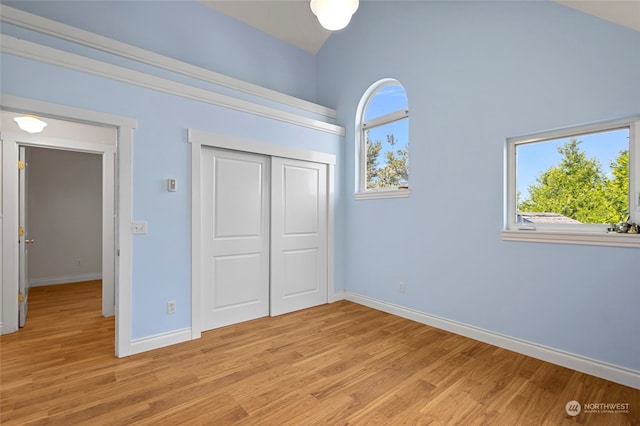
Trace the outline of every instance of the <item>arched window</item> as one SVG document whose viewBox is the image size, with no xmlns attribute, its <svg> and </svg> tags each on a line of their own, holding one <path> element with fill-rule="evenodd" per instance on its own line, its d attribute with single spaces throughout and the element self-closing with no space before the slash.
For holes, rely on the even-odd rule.
<svg viewBox="0 0 640 426">
<path fill-rule="evenodd" d="M 395 79 L 385 79 L 376 83 L 369 88 L 361 100 L 358 110 L 358 137 L 357 146 L 358 170 L 356 195 L 363 198 L 405 196 L 409 196 L 409 113 L 407 96 L 403 86 Z"/>
</svg>

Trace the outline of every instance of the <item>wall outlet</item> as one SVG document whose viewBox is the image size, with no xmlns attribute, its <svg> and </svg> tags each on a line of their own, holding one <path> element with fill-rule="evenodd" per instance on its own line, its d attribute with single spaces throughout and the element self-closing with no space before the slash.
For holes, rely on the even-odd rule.
<svg viewBox="0 0 640 426">
<path fill-rule="evenodd" d="M 176 302 L 174 301 L 171 301 L 167 302 L 167 313 L 170 314 L 174 314 L 176 311 Z"/>
<path fill-rule="evenodd" d="M 404 282 L 400 282 L 399 285 L 399 292 L 401 293 L 405 293 L 405 286 Z"/>
</svg>

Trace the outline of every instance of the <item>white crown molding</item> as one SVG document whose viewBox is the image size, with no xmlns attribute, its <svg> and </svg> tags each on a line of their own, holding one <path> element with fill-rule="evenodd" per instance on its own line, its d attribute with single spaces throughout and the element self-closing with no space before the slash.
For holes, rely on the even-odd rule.
<svg viewBox="0 0 640 426">
<path fill-rule="evenodd" d="M 218 73 L 210 70 L 187 63 L 90 32 L 46 18 L 0 4 L 0 21 L 51 36 L 112 54 L 210 83 L 218 85 L 310 112 L 332 119 L 336 119 L 336 110 L 310 102 Z"/>
<path fill-rule="evenodd" d="M 415 321 L 460 335 L 548 362 L 631 387 L 640 390 L 640 371 L 614 365 L 597 360 L 519 339 L 491 331 L 428 314 L 357 294 L 346 292 L 344 299 L 375 309 Z"/>
<path fill-rule="evenodd" d="M 111 64 L 6 35 L 0 34 L 0 46 L 3 53 L 71 69 L 175 95 L 256 115 L 337 135 L 343 136 L 345 131 L 343 127 L 284 111 L 192 86 L 123 67 Z"/>
</svg>

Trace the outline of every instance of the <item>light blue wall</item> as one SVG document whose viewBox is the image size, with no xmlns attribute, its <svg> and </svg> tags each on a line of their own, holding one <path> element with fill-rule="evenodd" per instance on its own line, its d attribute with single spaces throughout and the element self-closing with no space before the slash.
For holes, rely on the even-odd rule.
<svg viewBox="0 0 640 426">
<path fill-rule="evenodd" d="M 191 327 L 191 146 L 187 141 L 187 129 L 191 128 L 303 149 L 340 155 L 341 137 L 311 129 L 180 97 L 3 53 L 0 58 L 0 93 L 134 118 L 138 124 L 133 136 L 133 220 L 148 221 L 148 235 L 133 235 L 132 256 L 132 338 L 136 339 Z M 230 55 L 224 50 L 228 47 L 221 40 L 208 46 L 209 55 L 215 62 L 226 65 L 231 75 L 305 97 L 312 97 L 315 92 L 315 80 L 312 73 L 299 78 L 298 70 L 315 67 L 315 58 L 236 23 L 225 22 L 227 26 L 237 27 L 238 40 L 228 40 L 239 52 Z M 168 41 L 180 30 L 196 25 L 186 25 L 191 18 L 196 23 L 209 9 L 190 2 L 145 2 L 157 15 L 135 18 L 145 31 L 128 33 L 125 42 L 154 48 L 147 44 L 156 37 Z M 100 18 L 111 24 L 126 16 L 142 6 L 137 2 L 120 2 L 98 3 L 72 2 L 74 7 L 80 7 L 88 17 L 83 26 L 91 30 L 90 21 L 96 25 L 95 31 L 111 29 Z M 21 30 L 20 37 L 134 69 L 141 69 L 127 61 Z M 44 7 L 58 2 L 42 3 L 26 2 L 31 10 L 53 18 L 67 16 L 54 7 Z M 192 47 L 186 43 L 163 52 L 181 58 L 198 57 L 201 46 L 187 52 Z M 250 46 L 256 55 L 264 54 L 264 45 L 272 52 L 269 59 L 246 70 L 245 59 L 251 56 Z M 166 191 L 166 181 L 168 177 L 177 178 L 179 191 L 174 193 Z M 168 31 L 165 23 L 159 28 L 153 24 L 177 17 L 176 26 Z M 166 304 L 170 299 L 177 302 L 177 314 L 166 314 Z M 184 77 L 149 71 L 154 74 L 164 74 L 172 80 L 186 82 Z M 17 28 L 3 25 L 2 32 L 16 34 Z M 119 14 L 118 19 L 110 18 L 111 4 Z M 336 272 L 336 285 L 341 288 L 341 272 Z M 213 22 L 225 21 L 212 11 Z M 205 38 L 216 36 L 215 32 L 200 35 Z M 340 230 L 343 226 L 338 216 L 336 226 Z M 264 105 L 273 106 L 273 102 L 261 101 Z M 287 78 L 289 87 L 281 86 Z M 236 94 L 240 98 L 246 98 L 245 94 Z M 300 115 L 310 115 L 301 110 Z"/>
<path fill-rule="evenodd" d="M 397 78 L 407 90 L 410 110 L 410 161 L 411 199 L 355 200 L 345 196 L 346 248 L 345 284 L 347 291 L 628 368 L 640 370 L 640 282 L 638 249 L 630 249 L 501 241 L 500 234 L 503 218 L 503 157 L 505 138 L 564 126 L 640 114 L 640 33 L 551 2 L 375 2 L 362 2 L 348 29 L 334 34 L 318 55 L 318 101 L 338 109 L 338 122 L 346 124 L 343 190 L 349 195 L 354 187 L 355 149 L 353 145 L 356 108 L 363 93 L 373 82 L 386 77 Z M 406 283 L 406 294 L 398 293 L 398 282 Z"/>
<path fill-rule="evenodd" d="M 2 93 L 135 118 L 139 124 L 133 135 L 133 220 L 148 220 L 148 235 L 133 235 L 132 258 L 132 338 L 139 338 L 188 327 L 191 323 L 191 208 L 191 147 L 187 140 L 187 129 L 191 128 L 338 155 L 341 138 L 332 135 L 170 95 L 7 55 L 1 55 Z M 179 192 L 166 192 L 166 180 L 169 176 L 178 179 Z M 166 315 L 166 303 L 169 299 L 177 301 L 178 311 L 175 315 Z"/>
<path fill-rule="evenodd" d="M 141 338 L 190 326 L 190 295 L 190 148 L 185 136 L 188 127 L 337 154 L 336 289 L 356 293 L 551 347 L 640 371 L 640 339 L 638 249 L 501 242 L 504 139 L 508 137 L 558 127 L 640 113 L 640 34 L 553 3 L 541 2 L 393 2 L 363 2 L 348 28 L 333 35 L 317 57 L 288 46 L 193 2 L 143 2 L 150 10 L 135 2 L 18 2 L 18 7 L 244 80 L 338 109 L 338 124 L 347 125 L 346 145 L 336 136 L 4 54 L 1 58 L 0 92 L 130 117 L 139 121 L 134 135 L 133 218 L 149 222 L 149 233 L 133 240 L 133 338 Z M 408 91 L 411 114 L 411 199 L 353 201 L 355 109 L 362 94 L 375 80 L 386 77 L 397 78 Z M 167 176 L 178 179 L 180 191 L 168 194 L 164 187 Z M 177 300 L 178 314 L 165 315 L 166 300 Z M 90 56 L 130 66 L 98 52 L 84 52 Z M 397 293 L 398 281 L 406 282 L 406 294 Z M 42 43 L 57 46 L 51 39 Z"/>
<path fill-rule="evenodd" d="M 313 102 L 315 98 L 315 56 L 276 39 L 267 37 L 264 33 L 217 12 L 195 1 L 148 0 L 106 1 L 56 1 L 2 1 L 7 5 L 151 51 L 258 85 L 292 95 Z"/>
</svg>

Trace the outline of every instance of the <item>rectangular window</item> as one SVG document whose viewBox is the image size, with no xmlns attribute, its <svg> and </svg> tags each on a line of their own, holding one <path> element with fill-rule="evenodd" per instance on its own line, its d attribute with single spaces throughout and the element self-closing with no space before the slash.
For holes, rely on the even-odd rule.
<svg viewBox="0 0 640 426">
<path fill-rule="evenodd" d="M 578 234 L 602 234 L 603 238 L 584 237 L 584 241 L 605 241 L 605 245 L 629 245 L 640 247 L 640 234 L 616 232 L 624 230 L 625 226 L 614 226 L 621 223 L 640 224 L 640 173 L 638 169 L 640 145 L 639 134 L 640 116 L 630 119 L 611 121 L 563 129 L 507 139 L 507 183 L 505 228 L 502 239 L 545 241 L 547 235 L 550 242 L 579 243 L 574 236 Z M 630 232 L 640 231 L 637 227 L 630 226 Z M 625 238 L 629 236 L 636 237 L 633 241 Z M 614 239 L 623 234 L 622 238 Z M 615 241 L 625 241 L 620 244 Z"/>
</svg>

